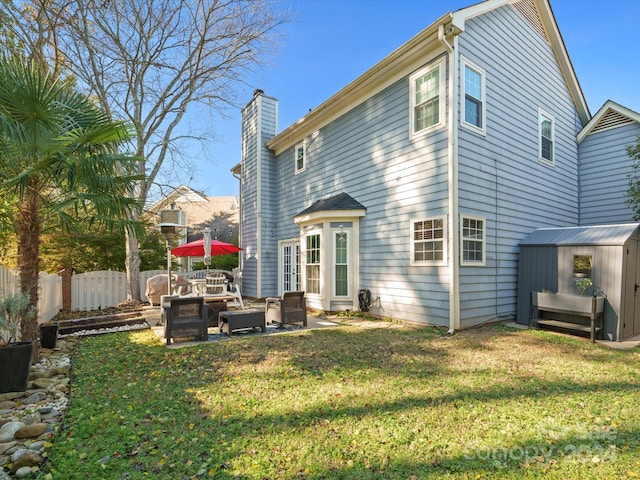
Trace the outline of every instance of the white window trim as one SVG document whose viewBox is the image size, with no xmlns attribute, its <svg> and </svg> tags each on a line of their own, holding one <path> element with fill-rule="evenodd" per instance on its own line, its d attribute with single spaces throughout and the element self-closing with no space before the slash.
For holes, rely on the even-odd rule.
<svg viewBox="0 0 640 480">
<path fill-rule="evenodd" d="M 332 275 L 332 297 L 336 299 L 341 299 L 350 298 L 352 293 L 351 290 L 350 274 L 351 270 L 351 237 L 349 229 L 344 229 L 341 233 L 339 228 L 334 228 L 332 231 L 333 244 L 332 257 L 332 266 L 333 270 Z M 344 233 L 345 237 L 347 253 L 347 294 L 343 295 L 338 295 L 336 291 L 336 260 L 335 255 L 337 244 L 337 234 Z"/>
<path fill-rule="evenodd" d="M 486 97 L 486 75 L 484 70 L 468 59 L 462 56 L 462 79 L 460 87 L 461 87 L 461 114 L 462 126 L 482 135 L 486 135 L 486 108 L 487 104 Z M 465 85 L 466 81 L 466 66 L 481 76 L 481 98 L 479 99 L 481 104 L 481 123 L 482 127 L 478 127 L 465 121 L 466 95 Z"/>
<path fill-rule="evenodd" d="M 537 140 L 538 144 L 538 160 L 546 165 L 555 166 L 555 160 L 557 147 L 556 145 L 555 124 L 555 120 L 554 116 L 550 114 L 541 108 L 539 108 L 537 120 L 538 124 L 538 136 Z M 551 131 L 552 151 L 551 160 L 542 157 L 542 140 L 541 119 L 542 115 L 551 120 Z"/>
<path fill-rule="evenodd" d="M 446 216 L 441 216 L 425 217 L 413 220 L 410 223 L 410 266 L 446 266 L 448 257 L 448 244 L 447 221 Z M 414 233 L 414 226 L 416 222 L 421 222 L 429 220 L 436 220 L 439 219 L 442 221 L 443 229 L 443 259 L 440 261 L 415 261 L 415 241 L 413 237 Z"/>
<path fill-rule="evenodd" d="M 302 284 L 303 289 L 307 291 L 307 266 L 309 265 L 307 262 L 307 237 L 318 235 L 320 243 L 319 247 L 320 255 L 320 263 L 318 264 L 319 268 L 319 292 L 312 292 L 308 291 L 307 294 L 318 297 L 322 295 L 323 289 L 323 263 L 327 261 L 322 259 L 327 255 L 323 248 L 323 235 L 321 229 L 313 229 L 304 233 L 303 239 L 301 242 L 301 268 L 303 269 Z"/>
<path fill-rule="evenodd" d="M 445 105 L 446 101 L 445 90 L 446 86 L 445 79 L 445 59 L 443 58 L 430 64 L 411 75 L 409 81 L 410 92 L 409 107 L 409 127 L 410 137 L 420 137 L 434 130 L 445 126 L 446 116 Z M 439 68 L 439 122 L 431 126 L 416 132 L 414 129 L 415 121 L 415 79 L 424 75 L 438 66 Z"/>
<path fill-rule="evenodd" d="M 296 175 L 305 171 L 306 169 L 308 158 L 307 146 L 306 139 L 301 142 L 297 143 L 294 148 L 294 170 Z M 304 152 L 303 159 L 303 167 L 298 169 L 298 159 L 297 155 L 299 147 L 302 147 Z"/>
<path fill-rule="evenodd" d="M 460 223 L 459 227 L 460 231 L 460 266 L 486 266 L 486 252 L 487 230 L 487 223 L 486 218 L 469 215 L 460 215 Z M 464 242 L 467 238 L 463 234 L 464 231 L 463 224 L 464 219 L 483 221 L 483 226 L 482 251 L 482 261 L 478 261 L 464 260 Z M 467 239 L 474 241 L 480 241 L 477 239 Z"/>
</svg>

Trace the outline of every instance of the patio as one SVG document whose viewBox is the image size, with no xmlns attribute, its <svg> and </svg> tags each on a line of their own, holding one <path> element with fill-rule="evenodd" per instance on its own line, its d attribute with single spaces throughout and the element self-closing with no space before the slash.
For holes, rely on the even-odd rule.
<svg viewBox="0 0 640 480">
<path fill-rule="evenodd" d="M 300 325 L 294 324 L 287 325 L 283 328 L 273 324 L 267 324 L 264 334 L 260 328 L 256 328 L 241 330 L 234 330 L 232 337 L 221 331 L 219 327 L 209 327 L 208 332 L 207 341 L 218 341 L 230 339 L 236 337 L 242 338 L 248 336 L 276 334 L 282 334 L 302 330 L 308 330 L 332 327 L 336 327 L 342 324 L 335 316 L 329 317 L 322 315 L 308 315 L 306 328 Z M 152 330 L 165 345 L 167 340 L 164 336 L 164 327 L 161 323 L 160 307 L 156 306 L 152 307 L 150 306 L 143 309 L 143 314 Z M 186 337 L 180 341 L 171 343 L 167 348 L 179 348 L 206 343 L 206 342 Z M 265 311 L 265 302 L 245 301 L 245 311 Z M 233 312 L 240 310 L 229 310 Z"/>
</svg>

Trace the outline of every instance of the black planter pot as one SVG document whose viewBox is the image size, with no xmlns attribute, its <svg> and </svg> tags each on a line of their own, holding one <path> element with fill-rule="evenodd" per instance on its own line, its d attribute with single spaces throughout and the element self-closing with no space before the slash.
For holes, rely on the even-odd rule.
<svg viewBox="0 0 640 480">
<path fill-rule="evenodd" d="M 56 345 L 58 330 L 58 324 L 46 325 L 43 324 L 39 326 L 40 334 L 40 341 L 42 348 L 53 349 Z"/>
<path fill-rule="evenodd" d="M 34 342 L 16 342 L 0 348 L 0 365 L 3 365 L 0 369 L 0 393 L 15 392 L 21 392 L 26 390 L 28 381 L 32 357 Z"/>
</svg>

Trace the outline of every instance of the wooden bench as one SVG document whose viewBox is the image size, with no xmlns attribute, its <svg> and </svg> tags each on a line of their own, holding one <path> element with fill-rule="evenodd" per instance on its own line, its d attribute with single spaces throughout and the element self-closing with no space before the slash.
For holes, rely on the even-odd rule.
<svg viewBox="0 0 640 480">
<path fill-rule="evenodd" d="M 540 292 L 531 292 L 531 303 L 529 321 L 529 328 L 535 323 L 535 327 L 546 327 L 563 331 L 589 334 L 591 341 L 595 342 L 596 337 L 602 333 L 603 325 L 604 297 L 591 297 L 567 294 Z"/>
<path fill-rule="evenodd" d="M 263 333 L 266 332 L 266 324 L 264 311 L 258 310 L 244 310 L 242 311 L 224 311 L 219 313 L 220 327 L 221 332 L 225 332 L 229 336 L 231 336 L 233 331 L 243 329 L 259 327 L 261 328 Z"/>
</svg>

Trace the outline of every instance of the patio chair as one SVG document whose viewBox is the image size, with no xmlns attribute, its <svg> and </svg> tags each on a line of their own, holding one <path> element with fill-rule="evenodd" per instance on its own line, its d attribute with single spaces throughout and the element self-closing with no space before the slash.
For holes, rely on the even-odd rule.
<svg viewBox="0 0 640 480">
<path fill-rule="evenodd" d="M 272 297 L 266 299 L 265 312 L 265 319 L 267 323 L 278 323 L 282 328 L 285 324 L 300 323 L 307 327 L 307 321 L 306 302 L 303 291 L 296 292 L 286 292 L 280 297 Z"/>
<path fill-rule="evenodd" d="M 227 287 L 228 282 L 227 277 L 224 273 L 220 272 L 214 272 L 208 274 L 206 278 L 205 291 L 205 295 L 219 295 L 221 296 L 226 295 Z"/>
<path fill-rule="evenodd" d="M 203 302 L 203 297 L 181 297 L 171 299 L 168 307 L 164 307 L 165 313 L 165 321 L 164 330 L 167 346 L 171 343 L 172 338 L 186 336 L 194 336 L 200 340 L 207 340 L 208 314 L 207 307 Z"/>
<path fill-rule="evenodd" d="M 232 280 L 227 283 L 227 290 L 226 294 L 234 297 L 234 305 L 244 311 L 244 305 L 241 293 L 240 283 L 236 281 L 236 278 L 232 276 Z"/>
</svg>

